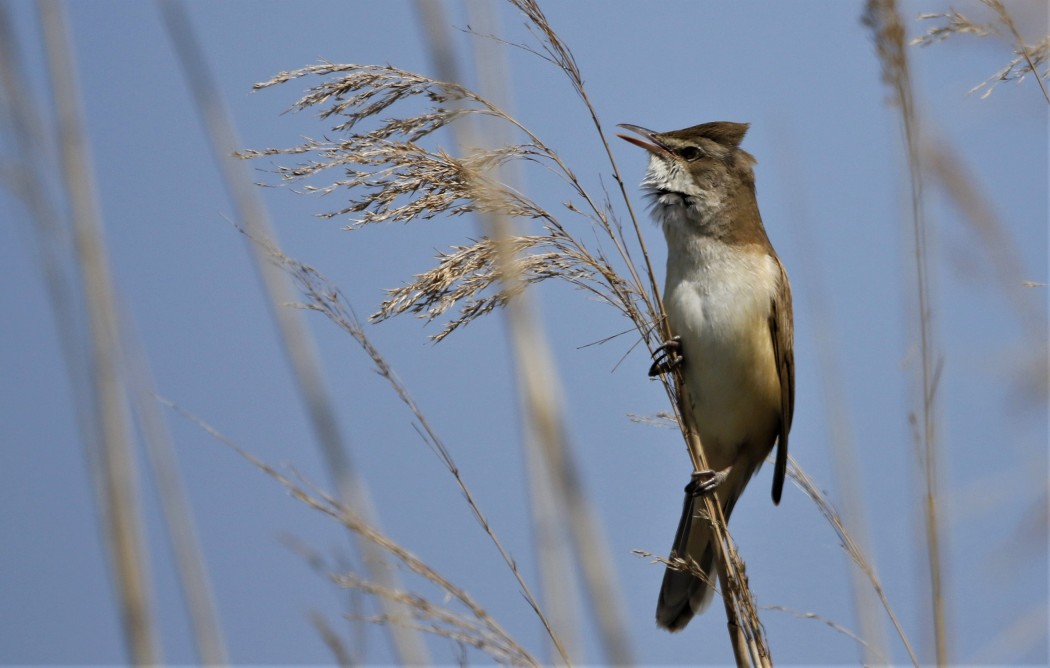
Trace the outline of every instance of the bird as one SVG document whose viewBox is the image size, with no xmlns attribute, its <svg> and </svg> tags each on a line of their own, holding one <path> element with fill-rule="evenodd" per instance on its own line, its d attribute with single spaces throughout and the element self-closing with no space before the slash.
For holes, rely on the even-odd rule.
<svg viewBox="0 0 1050 668">
<path fill-rule="evenodd" d="M 618 126 L 633 133 L 618 136 L 648 151 L 648 168 L 640 186 L 650 201 L 652 218 L 662 227 L 668 248 L 663 302 L 672 339 L 657 349 L 650 377 L 680 366 L 694 421 L 710 470 L 694 472 L 687 489 L 683 510 L 671 551 L 671 559 L 683 559 L 705 576 L 669 565 L 665 571 L 656 610 L 657 625 L 672 632 L 679 631 L 708 606 L 713 594 L 715 548 L 711 521 L 704 511 L 703 495 L 714 494 L 726 520 L 749 481 L 777 444 L 771 493 L 775 505 L 780 503 L 786 471 L 788 441 L 794 410 L 794 367 L 792 297 L 787 274 L 767 235 L 757 205 L 754 171 L 755 158 L 740 147 L 750 124 L 718 121 L 662 133 L 625 123 Z"/>
</svg>

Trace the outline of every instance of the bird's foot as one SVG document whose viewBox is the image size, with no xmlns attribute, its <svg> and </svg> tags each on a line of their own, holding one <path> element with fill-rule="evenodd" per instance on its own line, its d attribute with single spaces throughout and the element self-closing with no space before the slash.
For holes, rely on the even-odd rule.
<svg viewBox="0 0 1050 668">
<path fill-rule="evenodd" d="M 696 471 L 692 474 L 692 478 L 685 488 L 686 494 L 696 497 L 702 497 L 715 491 L 727 478 L 731 470 L 731 466 L 720 471 L 708 470 Z"/>
<path fill-rule="evenodd" d="M 682 345 L 680 336 L 675 336 L 657 348 L 653 353 L 653 362 L 648 372 L 648 377 L 655 377 L 661 374 L 669 373 L 680 366 L 684 359 L 681 353 Z"/>
</svg>

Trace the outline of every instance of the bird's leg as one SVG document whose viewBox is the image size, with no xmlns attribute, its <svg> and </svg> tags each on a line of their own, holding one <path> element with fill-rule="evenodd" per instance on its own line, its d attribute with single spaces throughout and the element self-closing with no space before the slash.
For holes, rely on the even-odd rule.
<svg viewBox="0 0 1050 668">
<path fill-rule="evenodd" d="M 719 471 L 710 470 L 694 471 L 690 481 L 685 488 L 686 494 L 696 497 L 700 497 L 714 492 L 727 478 L 733 466 L 729 466 Z"/>
<path fill-rule="evenodd" d="M 681 365 L 684 359 L 681 353 L 682 346 L 680 336 L 675 336 L 657 348 L 653 353 L 653 362 L 648 372 L 648 377 L 655 377 L 661 374 L 670 372 Z"/>
</svg>

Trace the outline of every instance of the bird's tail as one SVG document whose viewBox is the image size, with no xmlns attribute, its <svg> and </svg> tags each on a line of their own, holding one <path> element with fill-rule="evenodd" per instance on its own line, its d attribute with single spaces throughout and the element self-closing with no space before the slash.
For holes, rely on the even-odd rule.
<svg viewBox="0 0 1050 668">
<path fill-rule="evenodd" d="M 706 578 L 702 579 L 691 572 L 668 568 L 665 572 L 657 606 L 656 619 L 659 626 L 673 632 L 683 629 L 695 615 L 702 611 L 710 604 L 717 575 L 714 567 L 714 535 L 703 498 L 693 495 L 687 487 L 682 516 L 676 534 L 671 554 L 672 558 L 680 558 L 699 568 Z M 727 522 L 738 495 L 731 492 L 723 507 L 723 513 Z"/>
</svg>

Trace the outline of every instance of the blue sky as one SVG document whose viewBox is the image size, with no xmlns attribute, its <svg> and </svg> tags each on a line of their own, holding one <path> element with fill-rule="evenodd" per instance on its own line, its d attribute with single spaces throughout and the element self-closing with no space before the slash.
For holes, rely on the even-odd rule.
<svg viewBox="0 0 1050 668">
<path fill-rule="evenodd" d="M 916 450 L 908 415 L 916 409 L 917 348 L 909 194 L 901 128 L 856 2 L 603 2 L 543 3 L 551 23 L 574 52 L 606 133 L 623 121 L 665 131 L 715 119 L 751 122 L 744 147 L 756 156 L 759 202 L 769 234 L 792 278 L 795 297 L 797 393 L 791 452 L 834 501 L 851 492 L 863 500 L 870 527 L 870 552 L 891 603 L 922 659 L 933 660 Z M 1010 240 L 1009 278 L 999 282 L 986 241 L 932 178 L 928 186 L 935 345 L 942 365 L 936 414 L 941 455 L 950 656 L 955 662 L 1047 663 L 1047 305 L 1046 288 L 1048 259 L 1048 105 L 1032 79 L 1002 85 L 986 99 L 966 94 L 1011 57 L 1001 40 L 964 37 L 910 52 L 925 136 L 950 146 Z M 290 467 L 322 486 L 327 480 L 257 280 L 159 12 L 152 2 L 104 2 L 67 5 L 106 239 L 120 297 L 138 329 L 161 393 L 271 464 Z M 0 332 L 0 528 L 0 662 L 109 664 L 127 661 L 74 406 L 26 210 L 7 188 L 0 191 L 0 312 L 7 314 Z M 678 434 L 628 419 L 667 409 L 664 393 L 644 376 L 649 360 L 629 336 L 583 348 L 629 327 L 614 311 L 565 286 L 549 284 L 534 292 L 562 379 L 572 449 L 607 536 L 637 660 L 649 664 L 730 663 L 719 605 L 674 637 L 655 628 L 653 613 L 662 569 L 630 551 L 668 551 L 690 467 Z M 333 659 L 307 617 L 317 609 L 338 629 L 347 598 L 281 542 L 290 535 L 339 563 L 348 547 L 342 530 L 193 424 L 168 413 L 233 662 L 323 664 Z M 353 342 L 320 316 L 308 315 L 340 419 L 388 533 L 474 595 L 520 642 L 543 656 L 542 630 L 440 464 L 413 431 L 411 419 Z M 251 84 L 318 61 L 384 64 L 433 75 L 413 3 L 384 2 L 195 2 L 185 5 L 245 148 L 287 146 L 329 130 L 313 113 L 282 114 L 302 93 L 301 81 L 254 93 Z M 404 316 L 367 329 L 444 439 L 485 512 L 532 584 L 536 579 L 515 387 L 502 314 L 493 314 L 433 346 L 426 338 L 440 328 Z M 286 252 L 328 275 L 362 316 L 374 311 L 386 293 L 433 265 L 436 252 L 481 234 L 469 217 L 341 230 L 345 222 L 314 217 L 339 205 L 340 192 L 322 199 L 277 188 L 262 192 Z M 790 484 L 779 508 L 769 503 L 770 468 L 764 468 L 737 506 L 731 527 L 760 604 L 811 612 L 855 630 L 847 559 L 814 504 Z M 509 48 L 506 76 L 513 114 L 559 152 L 593 193 L 615 184 L 590 120 L 561 73 L 532 55 Z M 149 479 L 142 481 L 154 600 L 166 662 L 196 661 Z M 806 664 L 857 663 L 857 644 L 822 623 L 767 609 L 762 615 L 776 662 Z M 34 4 L 7 2 L 33 100 L 54 123 Z M 645 156 L 619 140 L 612 148 L 637 209 Z M 1030 43 L 1048 33 L 1045 3 L 1008 3 Z M 856 447 L 860 477 L 848 490 L 831 463 L 846 434 Z M 553 210 L 570 195 L 526 170 L 522 188 Z M 382 635 L 374 630 L 354 648 L 370 664 L 392 660 Z M 512 41 L 530 40 L 513 8 L 498 4 L 499 29 Z M 947 9 L 947 2 L 903 3 L 910 37 L 926 27 L 913 16 Z M 642 227 L 661 283 L 665 251 L 659 230 L 648 222 Z M 437 663 L 457 660 L 450 642 L 434 638 L 429 647 Z M 19 164 L 7 126 L 0 142 L 5 166 Z M 588 622 L 582 660 L 602 660 Z M 464 5 L 445 4 L 452 26 L 469 24 Z M 907 655 L 887 625 L 892 661 L 907 664 Z M 985 17 L 977 3 L 960 3 L 960 12 Z M 457 45 L 468 55 L 471 36 L 456 31 Z M 53 144 L 40 149 L 53 166 Z"/>
</svg>

